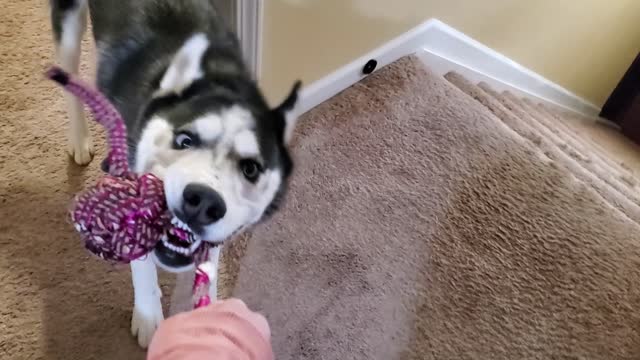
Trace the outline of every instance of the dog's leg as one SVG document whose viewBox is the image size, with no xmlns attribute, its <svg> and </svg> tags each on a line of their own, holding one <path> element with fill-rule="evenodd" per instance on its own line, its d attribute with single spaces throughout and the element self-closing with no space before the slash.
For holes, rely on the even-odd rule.
<svg viewBox="0 0 640 360">
<path fill-rule="evenodd" d="M 131 327 L 132 334 L 137 337 L 139 345 L 144 348 L 148 347 L 155 332 L 160 323 L 164 319 L 161 301 L 162 294 L 158 284 L 158 279 L 156 266 L 150 256 L 143 260 L 132 261 L 131 266 L 134 294 L 134 306 Z"/>
<path fill-rule="evenodd" d="M 87 26 L 87 0 L 51 0 L 51 15 L 56 47 L 57 57 L 62 68 L 72 74 L 78 74 L 81 52 L 81 42 Z M 86 165 L 91 161 L 93 153 L 92 141 L 88 129 L 82 104 L 72 94 L 64 93 L 69 111 L 70 120 L 68 152 L 77 164 Z"/>
</svg>

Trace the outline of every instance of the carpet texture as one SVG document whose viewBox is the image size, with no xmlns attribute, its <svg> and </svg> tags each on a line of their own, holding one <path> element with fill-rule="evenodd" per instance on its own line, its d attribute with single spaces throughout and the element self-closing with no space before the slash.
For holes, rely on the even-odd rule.
<svg viewBox="0 0 640 360">
<path fill-rule="evenodd" d="M 640 209 L 638 182 L 640 151 L 613 130 L 562 110 L 497 93 L 484 84 L 472 84 L 454 73 L 442 78 L 431 74 L 416 58 L 408 57 L 378 71 L 304 116 L 292 147 L 297 165 L 286 204 L 274 218 L 224 248 L 220 289 L 222 296 L 237 295 L 269 317 L 277 359 L 524 359 L 531 358 L 634 359 L 640 352 Z M 100 176 L 98 161 L 83 169 L 72 165 L 65 153 L 67 120 L 62 92 L 40 75 L 53 58 L 46 1 L 18 0 L 5 3 L 0 14 L 0 77 L 4 82 L 0 94 L 0 355 L 1 359 L 144 359 L 144 354 L 129 334 L 132 294 L 128 269 L 110 267 L 87 255 L 67 220 L 66 210 L 73 195 Z M 85 41 L 83 76 L 90 78 L 93 71 L 91 42 Z M 99 160 L 104 154 L 102 131 L 92 126 Z M 174 279 L 163 275 L 162 287 L 168 301 Z"/>
<path fill-rule="evenodd" d="M 444 79 L 429 73 L 417 59 L 409 56 L 373 74 L 305 116 L 294 146 L 298 166 L 286 206 L 271 222 L 255 230 L 241 265 L 235 293 L 266 313 L 273 326 L 275 351 L 281 359 L 522 359 L 537 358 L 636 359 L 640 350 L 640 289 L 633 284 L 640 280 L 640 215 L 634 176 L 554 117 L 563 117 L 559 110 L 539 107 L 508 94 L 498 94 L 482 83 L 479 87 L 452 73 Z"/>
</svg>

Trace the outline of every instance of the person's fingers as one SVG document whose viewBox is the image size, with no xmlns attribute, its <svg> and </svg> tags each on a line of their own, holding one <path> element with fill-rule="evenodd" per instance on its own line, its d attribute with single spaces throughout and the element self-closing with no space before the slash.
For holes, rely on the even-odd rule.
<svg viewBox="0 0 640 360">
<path fill-rule="evenodd" d="M 253 326 L 258 330 L 265 340 L 270 341 L 271 336 L 270 327 L 265 317 L 258 313 L 254 312 L 249 316 L 251 316 L 250 320 Z"/>
<path fill-rule="evenodd" d="M 225 300 L 219 300 L 211 305 L 212 311 L 215 307 L 215 311 L 231 312 L 245 319 L 255 327 L 264 338 L 265 340 L 270 341 L 271 334 L 268 322 L 264 316 L 249 309 L 244 301 L 236 298 L 232 298 Z"/>
<path fill-rule="evenodd" d="M 241 312 L 250 312 L 250 311 L 247 306 L 242 300 L 235 298 L 231 298 L 226 300 L 221 301 L 221 308 L 226 309 L 224 310 L 229 310 Z"/>
<path fill-rule="evenodd" d="M 227 300 L 221 305 L 220 310 L 224 309 L 226 311 L 231 311 L 243 317 L 253 325 L 268 342 L 270 339 L 270 328 L 266 319 L 263 315 L 260 314 L 249 309 L 246 304 L 242 300 L 233 298 Z"/>
<path fill-rule="evenodd" d="M 272 354 L 270 338 L 271 334 L 269 324 L 264 316 L 256 312 L 251 311 L 244 302 L 238 299 L 220 300 L 208 306 L 171 317 L 160 324 L 149 350 L 150 359 L 160 359 L 160 354 L 168 354 L 171 349 L 177 354 L 186 354 L 194 348 L 205 349 L 209 346 L 213 352 L 218 351 L 224 351 L 225 347 L 214 349 L 221 344 L 235 344 L 225 337 L 230 334 L 243 341 L 236 345 L 240 351 L 257 351 L 261 354 Z M 205 328 L 213 331 L 202 332 Z M 194 334 L 202 334 L 195 337 Z M 264 341 L 259 341 L 260 337 Z"/>
</svg>

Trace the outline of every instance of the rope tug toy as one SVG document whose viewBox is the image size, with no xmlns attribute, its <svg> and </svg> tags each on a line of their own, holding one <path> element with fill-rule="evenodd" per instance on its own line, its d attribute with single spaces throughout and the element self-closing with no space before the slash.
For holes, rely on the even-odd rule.
<svg viewBox="0 0 640 360">
<path fill-rule="evenodd" d="M 129 170 L 126 128 L 123 118 L 103 94 L 58 67 L 53 67 L 45 74 L 48 78 L 58 83 L 67 91 L 77 97 L 89 107 L 96 121 L 106 128 L 109 147 L 107 158 L 109 174 L 100 179 L 96 184 L 77 196 L 70 212 L 71 220 L 88 250 L 102 259 L 110 262 L 125 264 L 145 256 L 151 252 L 163 236 L 171 235 L 179 240 L 189 242 L 192 237 L 190 233 L 171 224 L 171 215 L 167 208 L 162 180 L 151 174 L 138 175 Z M 203 242 L 193 255 L 197 268 L 193 291 L 193 303 L 195 308 L 208 305 L 211 301 L 208 294 L 211 278 L 217 276 L 216 267 L 208 261 L 209 243 Z"/>
</svg>

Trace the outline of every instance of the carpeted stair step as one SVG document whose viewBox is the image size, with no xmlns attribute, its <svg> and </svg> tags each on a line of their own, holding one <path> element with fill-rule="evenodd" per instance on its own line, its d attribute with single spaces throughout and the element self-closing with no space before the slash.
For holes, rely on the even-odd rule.
<svg viewBox="0 0 640 360">
<path fill-rule="evenodd" d="M 549 114 L 551 118 L 557 120 L 561 126 L 565 127 L 575 136 L 600 153 L 605 160 L 616 165 L 614 167 L 621 168 L 624 176 L 634 178 L 636 183 L 640 175 L 639 171 L 634 173 L 627 165 L 613 161 L 609 157 L 609 152 L 604 149 L 601 144 L 594 140 L 588 135 L 581 130 L 592 128 L 599 131 L 589 131 L 589 135 L 600 134 L 607 134 L 612 136 L 600 138 L 603 140 L 614 140 L 608 141 L 608 145 L 619 146 L 622 142 L 623 146 L 633 145 L 630 148 L 640 149 L 637 145 L 627 138 L 619 136 L 619 131 L 612 129 L 610 124 L 604 124 L 598 121 L 596 122 L 579 114 L 545 104 L 537 104 L 536 108 L 543 113 Z M 601 131 L 604 129 L 608 131 Z"/>
<path fill-rule="evenodd" d="M 516 97 L 511 94 L 509 94 L 523 109 L 526 112 L 532 116 L 546 128 L 565 140 L 572 146 L 581 153 L 588 154 L 590 159 L 603 168 L 603 171 L 607 171 L 631 187 L 633 191 L 637 191 L 637 182 L 629 171 L 609 159 L 601 150 L 598 144 L 578 136 L 565 122 L 567 120 L 559 120 L 541 107 L 534 103 L 529 99 Z"/>
<path fill-rule="evenodd" d="M 564 151 L 568 155 L 575 158 L 578 163 L 584 168 L 592 173 L 616 190 L 628 198 L 637 205 L 640 205 L 640 201 L 634 192 L 630 189 L 628 185 L 621 182 L 618 178 L 611 176 L 610 172 L 604 171 L 591 161 L 590 155 L 591 151 L 585 153 L 581 153 L 567 142 L 556 135 L 545 127 L 534 117 L 525 111 L 519 104 L 519 100 L 509 92 L 499 94 L 490 89 L 491 88 L 484 83 L 485 88 L 495 97 L 514 112 L 517 116 L 522 117 L 525 121 L 529 122 L 539 131 L 541 135 L 549 139 L 558 147 Z"/>
<path fill-rule="evenodd" d="M 541 135 L 546 137 L 552 141 L 569 155 L 574 158 L 584 167 L 595 174 L 608 184 L 626 196 L 635 203 L 640 205 L 640 200 L 637 195 L 637 189 L 635 189 L 627 183 L 622 181 L 622 176 L 617 170 L 612 168 L 600 160 L 594 149 L 585 148 L 579 143 L 573 140 L 572 137 L 563 131 L 561 126 L 554 127 L 547 118 L 540 116 L 538 112 L 532 110 L 520 99 L 510 92 L 504 92 L 498 96 L 513 106 L 515 112 L 520 116 L 531 122 L 537 128 Z M 559 129 L 556 131 L 552 131 L 553 128 Z"/>
<path fill-rule="evenodd" d="M 530 116 L 522 111 L 518 106 L 507 98 L 503 97 L 484 83 L 474 85 L 462 76 L 456 73 L 449 73 L 445 77 L 450 82 L 485 106 L 514 131 L 537 146 L 549 159 L 555 161 L 577 179 L 593 188 L 608 205 L 611 210 L 616 209 L 640 225 L 640 207 L 624 193 L 613 187 L 603 179 L 604 175 L 595 173 L 588 169 L 589 163 L 583 161 L 580 156 L 570 157 L 571 149 L 566 146 L 559 146 L 551 140 L 550 132 L 541 130 L 538 122 Z"/>
</svg>

